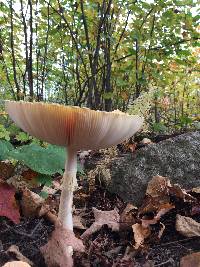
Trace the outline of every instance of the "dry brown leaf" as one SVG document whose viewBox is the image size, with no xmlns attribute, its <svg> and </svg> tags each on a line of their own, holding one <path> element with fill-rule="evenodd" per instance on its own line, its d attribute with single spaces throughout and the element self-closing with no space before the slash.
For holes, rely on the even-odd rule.
<svg viewBox="0 0 200 267">
<path fill-rule="evenodd" d="M 149 182 L 147 187 L 146 194 L 151 196 L 152 197 L 158 197 L 164 195 L 168 195 L 169 191 L 169 187 L 171 186 L 170 180 L 166 177 L 160 176 L 159 175 L 152 177 L 152 178 Z"/>
<path fill-rule="evenodd" d="M 193 215 L 200 214 L 200 201 L 198 201 L 192 206 L 191 213 L 190 213 L 193 217 Z"/>
<path fill-rule="evenodd" d="M 119 231 L 120 221 L 120 216 L 117 209 L 116 209 L 109 211 L 102 211 L 97 209 L 93 207 L 93 211 L 95 219 L 95 221 L 81 236 L 83 239 L 91 235 L 101 229 L 103 225 L 106 225 L 114 231 Z"/>
<path fill-rule="evenodd" d="M 7 253 L 11 253 L 15 255 L 16 259 L 17 259 L 22 262 L 26 263 L 27 264 L 23 266 L 32 266 L 34 265 L 32 261 L 31 261 L 26 257 L 19 251 L 19 247 L 15 245 L 12 245 L 8 248 Z"/>
<path fill-rule="evenodd" d="M 78 229 L 85 230 L 86 228 L 82 223 L 82 218 L 78 215 L 73 215 L 73 227 Z"/>
<path fill-rule="evenodd" d="M 189 194 L 177 184 L 172 185 L 169 179 L 169 178 L 161 176 L 157 175 L 159 176 L 155 176 L 149 181 L 148 186 L 146 192 L 147 195 L 149 195 L 154 198 L 158 197 L 162 197 L 171 195 L 175 195 L 178 198 L 182 199 L 186 202 L 190 202 L 195 200 L 195 198 Z"/>
<path fill-rule="evenodd" d="M 171 195 L 175 195 L 176 197 L 181 199 L 185 202 L 191 202 L 196 200 L 195 198 L 188 193 L 187 194 L 186 190 L 181 188 L 180 185 L 176 184 L 174 185 L 173 186 L 169 188 L 169 191 Z"/>
<path fill-rule="evenodd" d="M 24 170 L 21 174 L 22 178 L 28 185 L 28 187 L 29 189 L 38 187 L 38 183 L 37 176 L 38 178 L 38 173 L 30 169 L 26 169 L 28 170 Z"/>
<path fill-rule="evenodd" d="M 0 179 L 5 180 L 12 176 L 14 173 L 14 169 L 15 169 L 13 165 L 13 164 L 6 160 L 7 161 L 0 161 Z"/>
<path fill-rule="evenodd" d="M 8 262 L 4 265 L 1 267 L 31 267 L 28 263 L 21 261 L 11 261 L 13 262 Z"/>
<path fill-rule="evenodd" d="M 154 217 L 153 219 L 142 219 L 142 224 L 144 227 L 148 227 L 150 225 L 158 223 L 158 222 L 161 218 L 164 215 L 172 209 L 176 207 L 175 206 L 169 203 L 165 203 L 163 204 L 161 203 L 159 207 L 159 209 L 157 213 Z"/>
<path fill-rule="evenodd" d="M 6 180 L 7 183 L 15 187 L 16 190 L 23 190 L 25 188 L 29 188 L 29 184 L 24 180 L 23 181 L 23 177 L 20 175 L 15 175 Z"/>
<path fill-rule="evenodd" d="M 193 253 L 189 255 L 187 255 L 181 258 L 180 265 L 180 267 L 200 267 L 200 252 L 196 252 L 198 253 Z"/>
<path fill-rule="evenodd" d="M 137 145 L 136 143 L 131 143 L 133 144 L 128 144 L 128 150 L 133 153 L 134 152 L 135 152 Z"/>
<path fill-rule="evenodd" d="M 193 188 L 191 191 L 195 193 L 200 194 L 200 187 L 195 187 L 197 188 Z"/>
<path fill-rule="evenodd" d="M 143 227 L 143 225 L 138 223 L 137 223 L 133 225 L 132 224 L 132 228 L 133 230 L 135 243 L 134 248 L 137 249 L 143 245 L 145 239 L 150 236 L 151 232 L 150 228 L 148 227 Z"/>
<path fill-rule="evenodd" d="M 69 246 L 73 247 L 73 249 L 77 251 L 84 252 L 84 246 L 81 240 L 75 237 L 73 231 L 66 229 L 61 226 L 61 224 L 57 223 L 51 237 L 49 241 L 45 246 L 41 247 L 41 251 L 44 257 L 46 263 L 48 267 L 56 267 L 54 266 L 63 267 L 72 267 L 73 265 L 73 260 L 67 248 Z"/>
<path fill-rule="evenodd" d="M 136 211 L 139 209 L 130 203 L 128 203 L 124 210 L 122 212 L 120 216 L 120 228 L 124 228 L 131 227 L 136 221 Z"/>
<path fill-rule="evenodd" d="M 25 217 L 31 217 L 38 216 L 39 212 L 41 208 L 44 203 L 44 199 L 37 194 L 33 192 L 28 189 L 24 189 L 23 192 L 21 201 L 20 205 L 21 203 L 22 212 Z"/>
<path fill-rule="evenodd" d="M 189 217 L 182 216 L 178 214 L 177 213 L 176 220 L 176 230 L 182 234 L 183 235 L 187 237 L 189 237 L 200 236 L 200 223 L 196 222 L 196 221 Z"/>
</svg>

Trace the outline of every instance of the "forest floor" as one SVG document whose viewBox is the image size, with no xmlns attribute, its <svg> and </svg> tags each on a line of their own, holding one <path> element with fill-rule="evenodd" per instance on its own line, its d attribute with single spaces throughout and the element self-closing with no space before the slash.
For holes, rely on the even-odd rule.
<svg viewBox="0 0 200 267">
<path fill-rule="evenodd" d="M 176 230 L 176 222 L 177 214 L 188 216 L 200 223 L 200 194 L 189 192 L 196 200 L 194 201 L 187 201 L 184 195 L 170 194 L 168 200 L 172 208 L 167 211 L 156 221 L 153 212 L 149 211 L 144 197 L 144 204 L 138 209 L 129 203 L 126 203 L 116 195 L 110 193 L 96 182 L 92 190 L 89 190 L 89 186 L 88 181 L 84 181 L 82 188 L 75 192 L 74 200 L 75 212 L 79 217 L 80 221 L 78 226 L 74 229 L 76 237 L 80 237 L 95 221 L 93 210 L 94 207 L 100 211 L 111 211 L 116 210 L 120 214 L 119 229 L 113 232 L 110 226 L 102 222 L 102 227 L 90 234 L 83 240 L 86 248 L 84 253 L 74 252 L 74 267 L 137 267 L 141 266 L 148 267 L 156 267 L 161 266 L 165 267 L 180 266 L 180 261 L 183 256 L 200 251 L 200 237 L 196 236 L 185 236 Z M 47 243 L 49 237 L 55 226 L 46 218 L 36 216 L 32 218 L 28 218 L 22 215 L 20 223 L 15 224 L 5 217 L 0 217 L 0 267 L 7 262 L 18 259 L 24 256 L 32 262 L 35 267 L 46 267 L 43 257 L 40 251 L 40 247 Z M 141 242 L 134 239 L 134 234 L 131 225 L 140 223 L 145 219 L 151 229 L 150 234 L 142 236 Z M 58 205 L 60 190 L 53 197 L 55 206 Z M 15 194 L 18 201 L 21 197 L 20 194 Z M 15 251 L 18 249 L 22 255 Z M 155 220 L 151 224 L 149 220 Z M 138 241 L 140 244 L 136 245 Z M 14 245 L 18 246 L 13 248 Z M 135 232 L 135 235 L 139 234 Z"/>
</svg>

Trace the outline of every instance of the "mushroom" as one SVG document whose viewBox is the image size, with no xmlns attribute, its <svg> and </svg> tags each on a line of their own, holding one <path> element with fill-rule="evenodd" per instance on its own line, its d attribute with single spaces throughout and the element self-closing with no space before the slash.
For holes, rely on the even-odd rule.
<svg viewBox="0 0 200 267">
<path fill-rule="evenodd" d="M 2 266 L 5 267 L 31 267 L 28 263 L 21 261 L 11 261 L 13 262 L 8 262 L 4 265 Z"/>
<path fill-rule="evenodd" d="M 55 104 L 50 104 L 39 102 L 27 102 L 5 101 L 6 110 L 12 119 L 18 126 L 31 135 L 39 139 L 55 145 L 63 146 L 67 148 L 67 155 L 68 155 L 65 166 L 65 171 L 63 177 L 62 191 L 60 201 L 58 218 L 64 228 L 73 231 L 72 210 L 73 192 L 77 184 L 76 180 L 77 164 L 77 150 L 84 150 L 106 148 L 115 145 L 130 137 L 139 130 L 143 122 L 143 118 L 136 115 L 129 115 L 119 111 L 108 112 L 91 110 L 87 108 L 82 108 L 74 106 L 66 106 Z"/>
</svg>

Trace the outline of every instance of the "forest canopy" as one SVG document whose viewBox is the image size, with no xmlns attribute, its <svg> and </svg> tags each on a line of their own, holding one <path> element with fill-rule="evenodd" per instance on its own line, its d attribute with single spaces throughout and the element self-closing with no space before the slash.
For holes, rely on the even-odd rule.
<svg viewBox="0 0 200 267">
<path fill-rule="evenodd" d="M 200 19 L 198 1 L 184 0 L 127 1 L 123 0 L 81 0 L 77 1 L 67 0 L 30 0 L 26 1 L 2 0 L 0 6 L 0 98 L 31 101 L 47 101 L 70 105 L 85 106 L 94 109 L 110 111 L 116 109 L 132 113 L 133 102 L 140 103 L 144 106 L 150 103 L 150 116 L 147 120 L 154 131 L 164 132 L 172 128 L 179 129 L 187 126 L 195 121 L 198 129 L 200 102 L 200 41 Z"/>
</svg>

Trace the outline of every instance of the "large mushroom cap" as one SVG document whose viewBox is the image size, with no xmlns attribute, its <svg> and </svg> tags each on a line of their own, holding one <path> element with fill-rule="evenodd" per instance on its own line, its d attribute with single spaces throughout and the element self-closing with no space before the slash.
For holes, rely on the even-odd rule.
<svg viewBox="0 0 200 267">
<path fill-rule="evenodd" d="M 39 102 L 26 102 L 6 101 L 5 104 L 7 112 L 16 124 L 31 135 L 41 140 L 57 145 L 71 147 L 77 149 L 86 149 L 105 148 L 119 143 L 125 139 L 131 137 L 134 133 L 138 131 L 144 121 L 141 117 L 134 115 L 129 115 L 122 112 L 112 112 L 96 111 L 85 108 L 81 108 L 73 106 L 66 106 L 55 104 L 50 104 Z"/>
<path fill-rule="evenodd" d="M 13 262 L 8 262 L 4 265 L 2 266 L 5 267 L 31 267 L 28 263 L 21 261 L 11 261 Z"/>
</svg>

